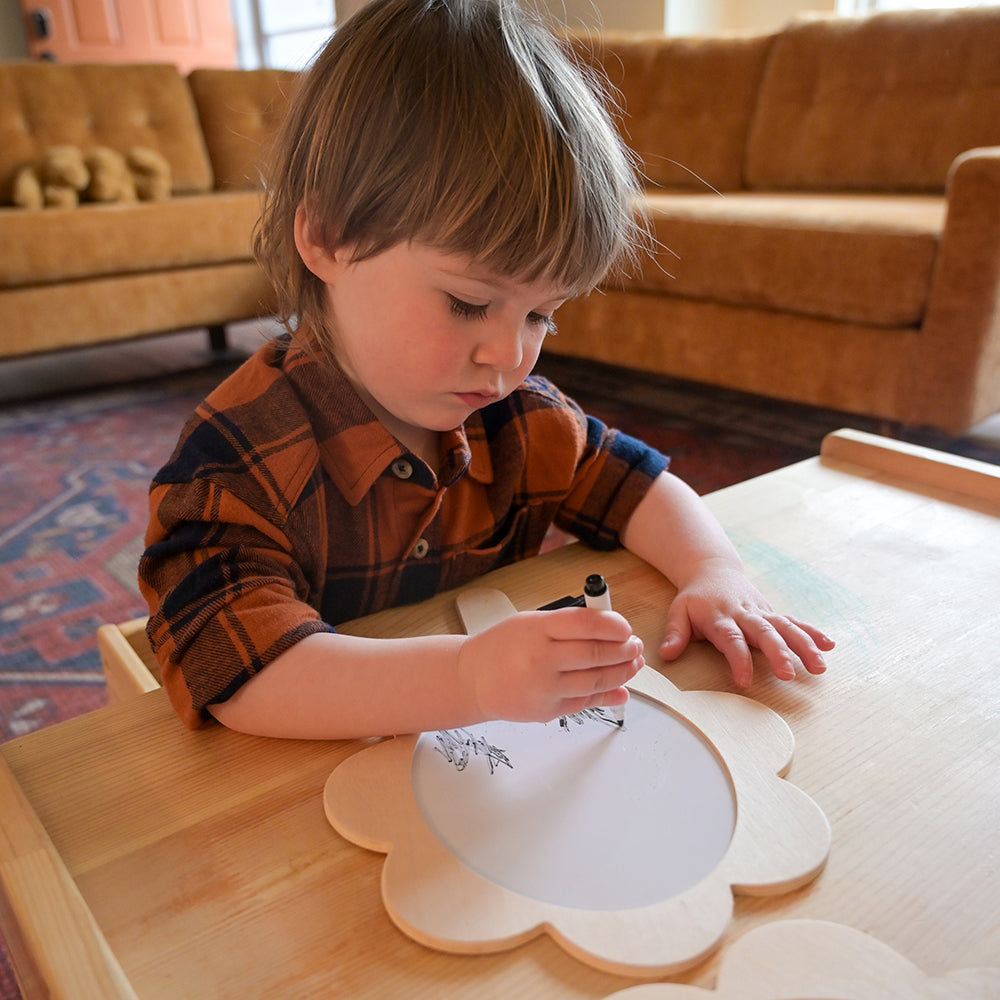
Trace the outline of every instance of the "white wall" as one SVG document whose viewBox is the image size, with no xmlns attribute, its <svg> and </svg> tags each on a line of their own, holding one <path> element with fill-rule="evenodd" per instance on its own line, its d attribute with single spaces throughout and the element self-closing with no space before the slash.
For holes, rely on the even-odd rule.
<svg viewBox="0 0 1000 1000">
<path fill-rule="evenodd" d="M 665 30 L 672 35 L 682 35 L 705 34 L 716 32 L 726 23 L 726 8 L 739 0 L 668 0 L 666 24 Z"/>
<path fill-rule="evenodd" d="M 543 0 L 555 16 L 573 28 L 579 27 L 630 30 L 665 31 L 676 35 L 705 34 L 727 31 L 766 31 L 779 29 L 802 10 L 835 12 L 837 0 Z"/>
<path fill-rule="evenodd" d="M 665 31 L 671 34 L 701 34 L 725 31 L 766 31 L 780 28 L 802 10 L 835 11 L 837 0 L 535 0 L 550 9 L 557 19 L 574 29 L 584 28 L 614 30 Z M 337 18 L 342 21 L 369 0 L 336 0 Z"/>
<path fill-rule="evenodd" d="M 673 35 L 708 34 L 728 31 L 747 32 L 760 32 L 780 29 L 799 13 L 805 10 L 827 12 L 836 12 L 836 0 L 667 0 L 666 32 Z"/>
</svg>

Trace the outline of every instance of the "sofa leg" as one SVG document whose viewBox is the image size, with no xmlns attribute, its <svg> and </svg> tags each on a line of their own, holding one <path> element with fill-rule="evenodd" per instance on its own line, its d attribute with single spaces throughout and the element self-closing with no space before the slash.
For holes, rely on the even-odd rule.
<svg viewBox="0 0 1000 1000">
<path fill-rule="evenodd" d="M 214 355 L 225 355 L 228 351 L 228 344 L 226 327 L 221 324 L 209 326 L 207 329 L 210 352 Z"/>
</svg>

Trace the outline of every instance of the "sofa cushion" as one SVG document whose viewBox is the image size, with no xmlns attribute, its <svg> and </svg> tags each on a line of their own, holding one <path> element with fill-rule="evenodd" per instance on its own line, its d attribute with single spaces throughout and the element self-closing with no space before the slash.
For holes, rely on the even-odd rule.
<svg viewBox="0 0 1000 1000">
<path fill-rule="evenodd" d="M 937 244 L 943 224 L 945 205 L 943 197 L 923 196 L 768 194 L 740 192 L 723 197 L 695 194 L 655 195 L 648 198 L 657 240 L 664 249 L 629 286 L 648 291 L 837 320 L 887 326 L 917 325 L 923 316 Z"/>
<path fill-rule="evenodd" d="M 608 33 L 599 37 L 586 35 L 574 36 L 573 43 L 583 62 L 599 62 L 625 111 L 620 126 L 625 142 L 640 156 L 642 169 L 649 184 L 677 188 L 729 190 L 742 187 L 743 155 L 756 95 L 773 35 L 665 39 L 663 35 Z"/>
<path fill-rule="evenodd" d="M 11 184 L 21 166 L 36 161 L 47 147 L 60 144 L 74 144 L 86 153 L 103 144 L 124 153 L 134 146 L 150 147 L 165 156 L 170 164 L 174 193 L 206 191 L 212 187 L 212 173 L 190 91 L 175 67 L 155 64 L 61 64 L 0 61 L 0 204 L 11 205 Z"/>
<path fill-rule="evenodd" d="M 804 17 L 792 22 L 775 40 L 762 82 L 747 147 L 746 181 L 748 187 L 765 188 L 943 191 L 950 163 L 966 148 L 1000 145 L 1000 6 L 964 10 L 887 12 L 864 18 Z"/>
<path fill-rule="evenodd" d="M 188 78 L 199 116 L 218 188 L 250 188 L 259 186 L 259 160 L 286 115 L 288 102 L 299 77 L 296 71 L 264 68 L 255 70 L 199 69 L 192 71 Z"/>
<path fill-rule="evenodd" d="M 250 259 L 250 235 L 260 212 L 258 192 L 219 192 L 172 198 L 168 201 L 131 204 L 89 204 L 76 208 L 25 212 L 12 208 L 0 209 L 0 230 L 4 246 L 17 247 L 17 253 L 0 254 L 0 287 L 43 284 L 84 278 L 162 270 Z"/>
<path fill-rule="evenodd" d="M 49 286 L 27 286 L 6 291 L 0 297 L 0 357 L 22 356 L 68 347 L 75 347 L 129 338 L 139 335 L 216 324 L 271 314 L 276 308 L 273 292 L 259 267 L 252 260 L 104 277 Z"/>
</svg>

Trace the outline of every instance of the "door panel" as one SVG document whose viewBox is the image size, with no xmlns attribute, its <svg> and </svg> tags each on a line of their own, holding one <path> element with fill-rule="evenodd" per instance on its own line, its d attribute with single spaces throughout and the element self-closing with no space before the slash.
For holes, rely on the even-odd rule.
<svg viewBox="0 0 1000 1000">
<path fill-rule="evenodd" d="M 122 44 L 122 29 L 114 3 L 109 0 L 73 0 L 67 5 L 73 16 L 73 23 L 67 26 L 69 35 L 75 30 L 78 44 L 102 46 Z"/>
<path fill-rule="evenodd" d="M 176 64 L 182 73 L 201 66 L 231 67 L 237 65 L 236 37 L 228 0 L 51 0 L 41 3 L 34 0 L 20 0 L 30 54 L 37 58 L 49 58 L 70 62 L 167 62 Z"/>
</svg>

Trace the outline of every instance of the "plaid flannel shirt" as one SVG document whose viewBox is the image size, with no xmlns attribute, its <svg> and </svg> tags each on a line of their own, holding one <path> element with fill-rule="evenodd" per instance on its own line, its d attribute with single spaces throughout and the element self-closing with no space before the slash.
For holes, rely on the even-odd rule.
<svg viewBox="0 0 1000 1000">
<path fill-rule="evenodd" d="M 174 708 L 192 728 L 207 720 L 206 705 L 226 700 L 246 681 L 301 638 L 364 614 L 422 599 L 537 552 L 552 523 L 598 548 L 614 548 L 624 525 L 667 459 L 652 449 L 586 415 L 547 380 L 532 376 L 507 398 L 474 413 L 462 427 L 442 435 L 439 468 L 433 469 L 404 449 L 375 418 L 339 369 L 280 337 L 266 345 L 207 397 L 184 428 L 175 452 L 150 485 L 151 517 L 139 571 L 140 588 L 150 607 L 148 635 Z"/>
</svg>

